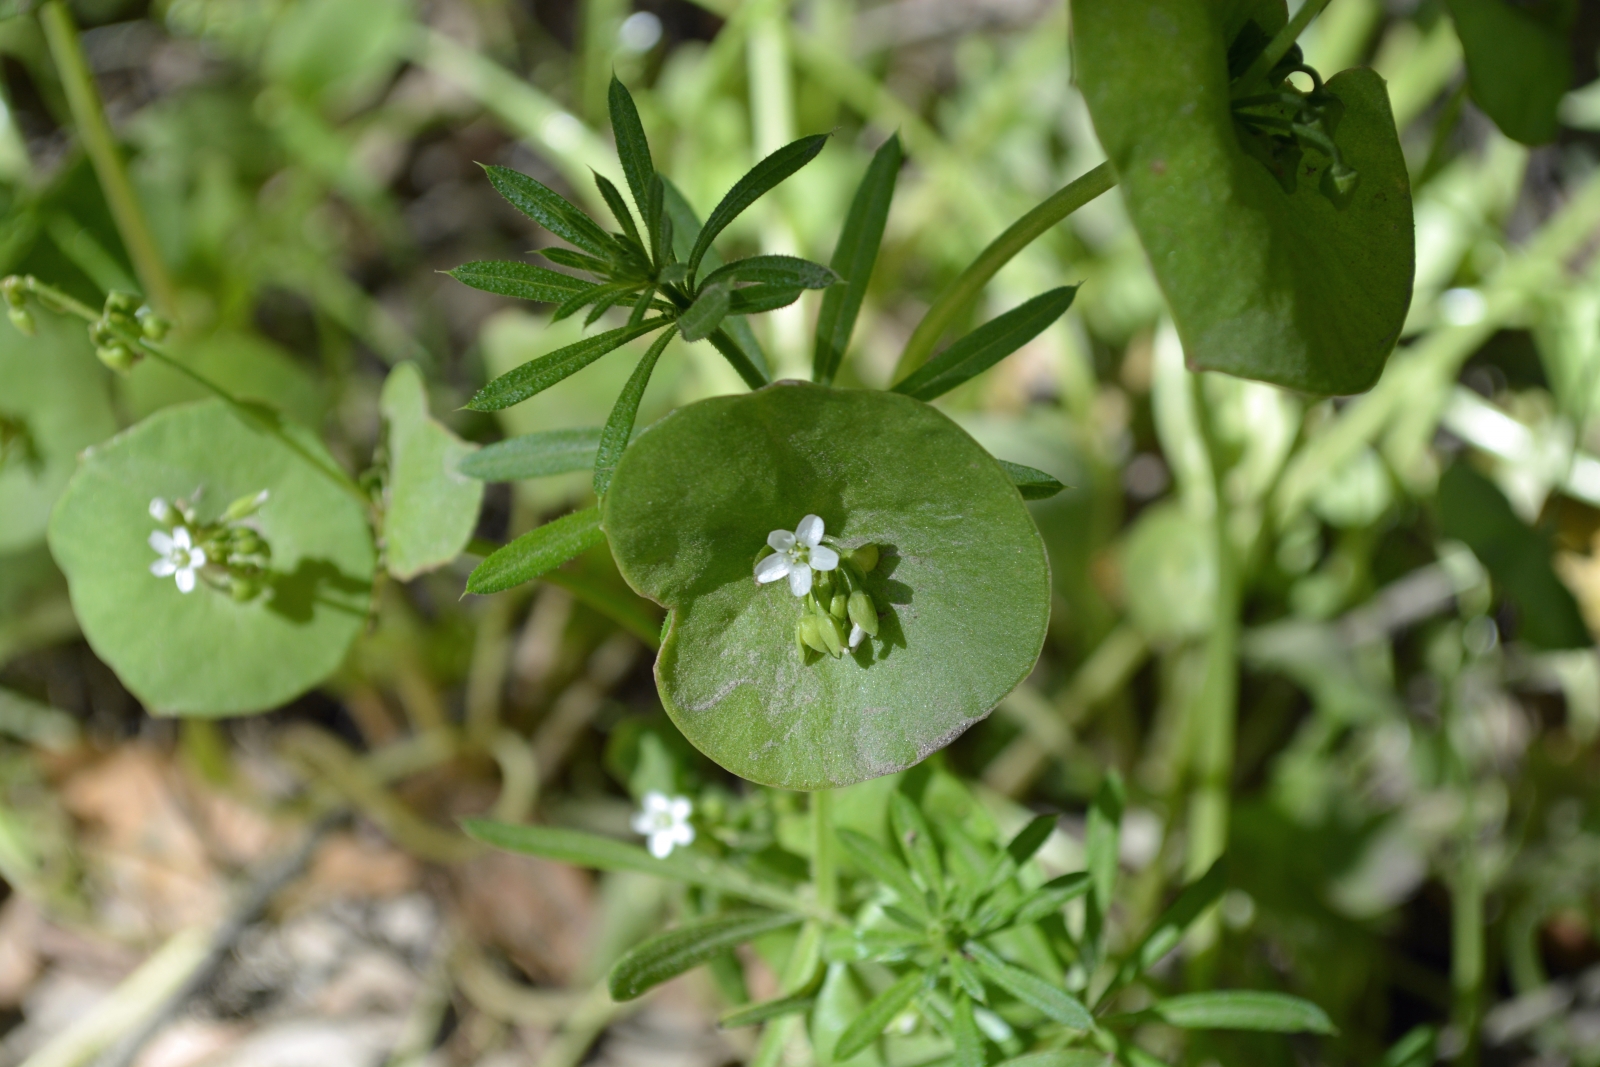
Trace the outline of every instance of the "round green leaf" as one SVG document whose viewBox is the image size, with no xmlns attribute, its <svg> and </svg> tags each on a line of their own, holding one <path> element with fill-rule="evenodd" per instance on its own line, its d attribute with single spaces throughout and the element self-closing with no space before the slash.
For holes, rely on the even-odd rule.
<svg viewBox="0 0 1600 1067">
<path fill-rule="evenodd" d="M 1340 193 L 1331 186 L 1329 156 L 1308 146 L 1298 160 L 1277 157 L 1282 179 L 1246 148 L 1268 154 L 1267 141 L 1250 137 L 1234 119 L 1230 103 L 1229 48 L 1253 16 L 1258 32 L 1269 37 L 1286 23 L 1284 0 L 1075 0 L 1073 7 L 1076 71 L 1099 138 L 1117 174 L 1122 196 L 1172 313 L 1191 368 L 1222 371 L 1320 395 L 1365 391 L 1376 380 L 1398 337 L 1410 300 L 1415 262 L 1409 180 L 1382 79 L 1369 69 L 1350 69 L 1327 79 L 1326 90 L 1338 101 L 1326 121 L 1345 162 L 1360 175 L 1353 189 Z"/>
<path fill-rule="evenodd" d="M 97 361 L 82 322 L 35 310 L 36 336 L 26 337 L 8 325 L 0 329 L 0 418 L 9 429 L 12 443 L 0 468 L 0 554 L 18 551 L 43 540 L 51 508 L 73 472 L 80 449 L 109 437 L 117 428 L 106 384 L 106 373 Z"/>
<path fill-rule="evenodd" d="M 602 522 L 623 575 L 635 589 L 671 611 L 655 674 L 665 708 L 688 739 L 717 762 L 747 779 L 784 788 L 811 789 L 845 785 L 904 769 L 942 747 L 988 713 L 1031 670 L 1042 646 L 1051 600 L 1044 546 L 1019 493 L 995 460 L 947 417 L 921 402 L 896 394 L 781 382 L 750 394 L 709 399 L 682 408 L 648 430 L 625 452 L 604 502 Z M 882 617 L 879 634 L 851 655 L 804 663 L 794 635 L 803 606 L 782 581 L 757 587 L 752 567 L 771 530 L 792 530 L 807 513 L 822 517 L 829 535 L 846 548 L 879 545 L 881 562 L 865 579 Z"/>
<path fill-rule="evenodd" d="M 388 429 L 389 472 L 384 533 L 387 569 L 403 581 L 452 561 L 469 542 L 476 524 L 484 490 L 483 483 L 461 473 L 457 467 L 477 446 L 463 441 L 429 415 L 427 394 L 421 374 L 413 363 L 402 363 L 391 372 L 382 389 L 380 404 Z"/>
<path fill-rule="evenodd" d="M 165 409 L 86 454 L 50 519 L 49 546 L 67 577 L 72 604 L 91 647 L 154 713 L 228 715 L 270 708 L 291 699 L 334 671 L 365 622 L 375 556 L 363 509 L 324 473 L 272 435 L 250 426 L 219 400 Z M 148 513 L 152 498 L 194 500 L 202 521 L 213 521 L 233 500 L 265 490 L 270 496 L 250 522 L 271 547 L 272 566 L 265 593 L 243 604 L 203 582 L 184 595 L 171 578 L 156 578 L 148 567 L 157 558 L 147 539 L 158 526 Z M 309 431 L 284 423 L 301 447 L 331 465 L 333 461 Z"/>
</svg>

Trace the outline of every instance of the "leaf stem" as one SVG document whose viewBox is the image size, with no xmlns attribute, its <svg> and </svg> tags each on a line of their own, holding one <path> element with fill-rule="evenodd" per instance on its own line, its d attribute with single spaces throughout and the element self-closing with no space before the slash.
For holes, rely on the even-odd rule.
<svg viewBox="0 0 1600 1067">
<path fill-rule="evenodd" d="M 1107 161 L 1069 183 L 1024 215 L 990 243 L 979 255 L 935 301 L 916 328 L 902 353 L 894 374 L 897 383 L 924 364 L 932 354 L 934 347 L 956 317 L 966 309 L 995 274 L 1024 248 L 1085 204 L 1112 188 L 1117 180 Z"/>
<path fill-rule="evenodd" d="M 1309 24 L 1326 6 L 1329 0 L 1306 0 L 1283 28 L 1237 80 L 1230 95 L 1235 99 L 1252 94 L 1294 43 Z"/>
<path fill-rule="evenodd" d="M 838 902 L 838 884 L 833 815 L 834 801 L 833 790 L 823 789 L 811 793 L 813 829 L 813 849 L 811 872 L 818 905 L 829 911 L 835 910 Z"/>
<path fill-rule="evenodd" d="M 121 237 L 152 306 L 170 318 L 176 315 L 176 290 L 160 257 L 158 247 L 127 175 L 97 89 L 83 53 L 77 29 L 63 0 L 50 0 L 39 10 L 40 21 L 80 139 L 89 157 Z"/>
</svg>

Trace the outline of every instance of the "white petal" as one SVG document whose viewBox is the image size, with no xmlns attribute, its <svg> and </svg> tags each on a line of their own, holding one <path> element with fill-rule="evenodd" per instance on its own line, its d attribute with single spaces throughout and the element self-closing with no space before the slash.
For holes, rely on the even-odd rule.
<svg viewBox="0 0 1600 1067">
<path fill-rule="evenodd" d="M 767 544 L 777 552 L 783 553 L 793 548 L 796 543 L 795 534 L 785 530 L 775 530 L 768 534 Z"/>
<path fill-rule="evenodd" d="M 201 548 L 195 547 L 190 551 L 189 556 L 190 566 L 195 568 L 202 567 L 207 563 L 208 559 L 207 553 Z"/>
<path fill-rule="evenodd" d="M 695 831 L 693 826 L 687 823 L 683 823 L 676 826 L 669 832 L 675 844 L 686 846 L 693 843 L 695 837 Z"/>
<path fill-rule="evenodd" d="M 664 859 L 670 854 L 675 843 L 669 830 L 651 834 L 648 843 L 648 849 L 653 856 L 659 859 Z"/>
<path fill-rule="evenodd" d="M 646 836 L 654 831 L 654 820 L 644 811 L 632 814 L 630 825 L 634 832 Z"/>
<path fill-rule="evenodd" d="M 648 791 L 643 798 L 643 808 L 646 813 L 653 815 L 663 814 L 668 810 L 669 801 L 666 795 L 659 791 Z"/>
<path fill-rule="evenodd" d="M 150 572 L 158 578 L 163 578 L 171 576 L 176 572 L 177 566 L 173 561 L 164 557 L 157 560 L 150 565 Z"/>
<path fill-rule="evenodd" d="M 865 632 L 859 625 L 853 623 L 848 642 L 848 647 L 853 650 L 858 647 L 865 636 Z"/>
<path fill-rule="evenodd" d="M 812 570 L 808 567 L 802 566 L 790 570 L 788 577 L 792 593 L 798 597 L 804 597 L 810 592 L 812 585 Z"/>
<path fill-rule="evenodd" d="M 795 536 L 799 542 L 813 548 L 820 543 L 824 533 L 824 522 L 818 515 L 808 514 L 801 520 L 796 529 Z"/>
<path fill-rule="evenodd" d="M 680 796 L 671 799 L 669 813 L 675 823 L 682 823 L 689 818 L 692 812 L 692 803 L 689 798 Z"/>
<path fill-rule="evenodd" d="M 759 585 L 777 580 L 789 574 L 791 570 L 791 564 L 787 556 L 781 553 L 776 553 L 759 560 L 755 566 L 755 579 Z"/>
<path fill-rule="evenodd" d="M 840 557 L 836 551 L 828 546 L 818 545 L 810 550 L 810 565 L 812 569 L 822 571 L 832 571 L 838 566 Z"/>
<path fill-rule="evenodd" d="M 177 570 L 175 579 L 178 588 L 184 595 L 194 590 L 196 582 L 195 571 L 191 568 Z"/>
<path fill-rule="evenodd" d="M 165 521 L 169 505 L 163 498 L 157 497 L 151 500 L 149 507 L 149 513 L 152 518 L 158 521 Z"/>
<path fill-rule="evenodd" d="M 188 551 L 192 546 L 192 540 L 187 527 L 179 526 L 174 531 L 172 535 L 172 543 L 178 547 Z"/>
<path fill-rule="evenodd" d="M 149 534 L 148 543 L 149 547 L 163 556 L 170 555 L 174 546 L 174 540 L 167 532 L 158 530 Z"/>
</svg>

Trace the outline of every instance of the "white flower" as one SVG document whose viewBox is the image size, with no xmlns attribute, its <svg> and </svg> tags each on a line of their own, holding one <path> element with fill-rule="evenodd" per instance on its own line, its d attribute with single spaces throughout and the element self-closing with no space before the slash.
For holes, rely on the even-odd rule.
<svg viewBox="0 0 1600 1067">
<path fill-rule="evenodd" d="M 762 585 L 787 576 L 793 594 L 798 597 L 805 597 L 811 590 L 814 571 L 832 571 L 839 565 L 839 556 L 835 549 L 820 544 L 825 530 L 823 520 L 814 514 L 804 516 L 793 533 L 783 530 L 772 531 L 766 541 L 775 553 L 760 560 L 755 567 L 755 580 Z"/>
<path fill-rule="evenodd" d="M 631 825 L 635 832 L 648 837 L 648 849 L 655 858 L 666 858 L 676 846 L 688 846 L 695 838 L 695 831 L 689 820 L 692 810 L 692 803 L 689 798 L 680 796 L 670 797 L 660 791 L 649 791 L 644 796 L 642 810 L 634 814 Z"/>
<path fill-rule="evenodd" d="M 158 522 L 167 522 L 171 506 L 164 498 L 156 497 L 151 500 L 149 507 L 149 515 Z"/>
<path fill-rule="evenodd" d="M 195 588 L 197 570 L 207 563 L 207 555 L 203 549 L 193 544 L 189 530 L 180 525 L 170 534 L 163 531 L 153 531 L 148 538 L 149 545 L 161 557 L 149 566 L 151 573 L 160 578 L 173 576 L 181 593 L 187 594 Z"/>
</svg>

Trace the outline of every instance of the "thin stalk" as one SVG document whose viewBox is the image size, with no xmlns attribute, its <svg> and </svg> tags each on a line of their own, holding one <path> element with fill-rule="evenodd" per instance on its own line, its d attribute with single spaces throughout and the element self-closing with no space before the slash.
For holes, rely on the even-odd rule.
<svg viewBox="0 0 1600 1067">
<path fill-rule="evenodd" d="M 97 89 L 83 53 L 77 29 L 63 0 L 50 0 L 39 10 L 40 21 L 79 136 L 89 157 L 121 237 L 152 306 L 170 318 L 176 314 L 176 290 L 162 262 L 154 237 L 128 178 Z"/>
<path fill-rule="evenodd" d="M 838 885 L 833 813 L 834 797 L 832 790 L 824 789 L 811 793 L 813 829 L 813 852 L 811 864 L 811 873 L 818 905 L 829 911 L 835 910 L 838 902 Z"/>
<path fill-rule="evenodd" d="M 1327 4 L 1330 0 L 1305 0 L 1301 7 L 1234 84 L 1231 96 L 1236 99 L 1253 93 L 1278 62 L 1295 42 L 1303 31 Z"/>
<path fill-rule="evenodd" d="M 903 379 L 925 363 L 932 354 L 934 347 L 953 321 L 969 307 L 992 277 L 1023 249 L 1078 209 L 1113 187 L 1117 181 L 1109 163 L 1102 163 L 1053 194 L 1019 219 L 987 246 L 979 255 L 935 301 L 916 328 L 901 355 L 894 374 L 895 381 Z"/>
</svg>

